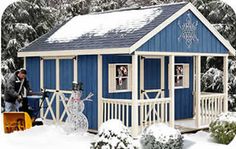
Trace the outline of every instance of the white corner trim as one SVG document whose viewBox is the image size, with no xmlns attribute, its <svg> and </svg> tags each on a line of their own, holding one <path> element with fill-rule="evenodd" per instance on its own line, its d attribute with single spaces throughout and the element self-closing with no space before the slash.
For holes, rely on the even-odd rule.
<svg viewBox="0 0 236 149">
<path fill-rule="evenodd" d="M 154 36 L 161 31 L 167 26 L 170 24 L 179 17 L 186 12 L 186 11 L 191 10 L 194 15 L 196 15 L 199 20 L 213 33 L 216 37 L 229 51 L 231 55 L 235 55 L 235 50 L 227 40 L 215 29 L 212 25 L 197 9 L 197 8 L 190 3 L 187 4 L 187 5 L 182 8 L 170 17 L 167 19 L 153 30 L 147 34 L 142 38 L 130 47 L 130 53 L 134 52 L 136 50 L 146 42 Z"/>
<path fill-rule="evenodd" d="M 23 60 L 24 62 L 23 66 L 25 70 L 26 68 L 26 58 L 25 56 Z"/>
<path fill-rule="evenodd" d="M 28 52 L 26 51 L 18 52 L 18 57 L 33 57 L 38 56 L 42 57 L 59 56 L 66 56 L 83 55 L 90 55 L 107 54 L 128 54 L 130 50 L 128 49 L 130 48 L 113 48 L 109 49 L 110 48 L 106 49 L 93 49 L 75 50 L 65 50 L 47 51 L 32 51 Z"/>
</svg>

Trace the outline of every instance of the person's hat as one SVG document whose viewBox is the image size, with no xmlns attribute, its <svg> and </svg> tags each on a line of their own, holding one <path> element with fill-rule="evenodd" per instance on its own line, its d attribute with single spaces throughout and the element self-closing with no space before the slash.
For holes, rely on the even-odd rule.
<svg viewBox="0 0 236 149">
<path fill-rule="evenodd" d="M 23 74 L 27 74 L 27 73 L 26 69 L 22 68 L 20 68 L 19 71 L 20 72 Z"/>
</svg>

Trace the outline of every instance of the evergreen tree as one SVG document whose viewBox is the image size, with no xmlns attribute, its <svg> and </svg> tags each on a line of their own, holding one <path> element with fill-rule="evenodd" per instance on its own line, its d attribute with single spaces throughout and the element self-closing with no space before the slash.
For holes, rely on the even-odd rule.
<svg viewBox="0 0 236 149">
<path fill-rule="evenodd" d="M 57 13 L 56 9 L 47 6 L 44 0 L 24 0 L 26 1 L 21 1 L 11 4 L 5 11 L 2 17 L 1 23 L 2 27 L 1 29 L 2 33 L 2 37 L 1 39 L 2 43 L 1 48 L 2 46 L 2 61 L 9 59 L 13 59 L 16 65 L 16 69 L 22 66 L 22 62 L 17 56 L 17 51 L 21 48 L 28 45 L 31 42 L 42 35 L 46 33 L 54 26 L 55 22 L 55 17 Z"/>
</svg>

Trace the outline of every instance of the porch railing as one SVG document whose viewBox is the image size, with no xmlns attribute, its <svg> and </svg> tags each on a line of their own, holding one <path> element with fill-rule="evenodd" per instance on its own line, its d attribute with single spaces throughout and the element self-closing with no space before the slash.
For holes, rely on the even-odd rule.
<svg viewBox="0 0 236 149">
<path fill-rule="evenodd" d="M 103 111 L 103 118 L 102 122 L 104 122 L 111 119 L 118 119 L 122 121 L 125 126 L 130 127 L 131 125 L 131 110 L 132 102 L 131 100 L 123 99 L 110 99 L 104 98 L 102 99 Z"/>
<path fill-rule="evenodd" d="M 169 123 L 170 98 L 161 98 L 157 99 L 150 99 L 138 100 L 138 113 L 139 117 L 138 120 L 139 132 L 141 132 L 143 128 L 152 124 L 161 122 L 164 123 Z M 102 115 L 103 113 L 102 119 L 103 117 L 102 122 L 104 122 L 110 119 L 118 119 L 122 121 L 124 125 L 128 127 L 132 127 L 132 117 L 131 119 L 132 113 L 132 100 L 124 99 L 111 99 L 103 98 L 102 101 L 103 108 Z"/>
<path fill-rule="evenodd" d="M 139 127 L 140 125 L 141 130 L 147 126 L 157 123 L 169 123 L 170 98 L 160 98 L 158 99 L 140 100 L 138 101 L 139 107 Z"/>
<path fill-rule="evenodd" d="M 67 105 L 67 101 L 64 99 L 66 98 L 65 96 L 66 94 L 69 95 L 67 98 L 69 97 L 72 92 L 73 91 L 59 90 L 61 91 L 47 89 L 47 92 L 48 90 L 50 96 L 47 98 L 45 100 L 40 112 L 40 117 L 46 120 L 53 120 L 54 123 L 59 123 L 64 121 L 68 114 Z"/>
<path fill-rule="evenodd" d="M 212 120 L 216 118 L 217 116 L 218 115 L 224 111 L 224 105 L 225 95 L 222 93 L 211 93 L 209 94 L 205 93 L 201 95 L 200 102 L 200 111 L 201 127 L 208 126 Z"/>
</svg>

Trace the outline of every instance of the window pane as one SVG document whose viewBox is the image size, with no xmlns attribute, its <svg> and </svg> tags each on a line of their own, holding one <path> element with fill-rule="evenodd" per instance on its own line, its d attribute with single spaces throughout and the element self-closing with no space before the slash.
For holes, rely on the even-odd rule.
<svg viewBox="0 0 236 149">
<path fill-rule="evenodd" d="M 175 76 L 175 85 L 176 87 L 181 86 L 183 86 L 183 77 L 181 76 Z"/>
<path fill-rule="evenodd" d="M 116 65 L 116 77 L 123 77 L 128 76 L 128 65 Z"/>
<path fill-rule="evenodd" d="M 128 88 L 128 79 L 126 78 L 116 78 L 116 90 L 127 90 Z"/>
<path fill-rule="evenodd" d="M 175 75 L 183 75 L 183 65 L 175 65 Z"/>
</svg>

